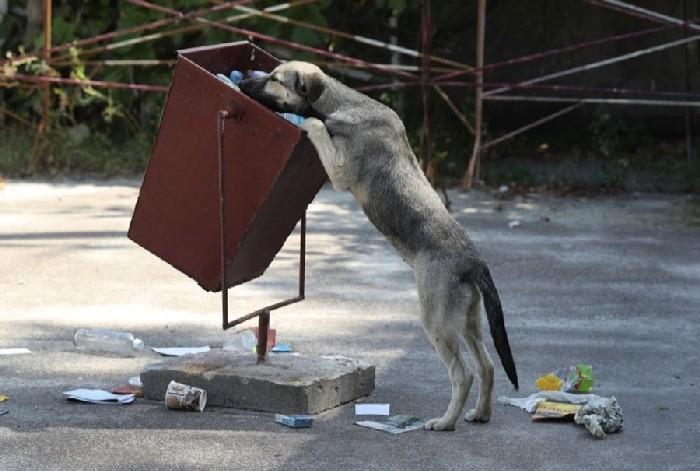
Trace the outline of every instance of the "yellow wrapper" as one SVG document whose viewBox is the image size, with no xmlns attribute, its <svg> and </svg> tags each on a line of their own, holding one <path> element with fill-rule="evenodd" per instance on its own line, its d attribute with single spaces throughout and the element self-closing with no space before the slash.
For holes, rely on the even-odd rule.
<svg viewBox="0 0 700 471">
<path fill-rule="evenodd" d="M 563 380 L 553 373 L 549 373 L 540 377 L 536 380 L 536 384 L 537 388 L 541 391 L 559 391 L 563 384 Z"/>
</svg>

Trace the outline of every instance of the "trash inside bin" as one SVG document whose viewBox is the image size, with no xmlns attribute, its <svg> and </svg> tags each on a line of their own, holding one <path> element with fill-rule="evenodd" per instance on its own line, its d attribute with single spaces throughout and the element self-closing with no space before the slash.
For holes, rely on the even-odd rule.
<svg viewBox="0 0 700 471">
<path fill-rule="evenodd" d="M 261 275 L 267 268 L 326 179 L 326 175 L 311 143 L 299 128 L 218 79 L 216 74 L 229 74 L 232 69 L 271 71 L 280 61 L 247 41 L 189 49 L 180 51 L 152 151 L 128 234 L 131 239 L 195 280 L 207 291 L 221 291 L 221 270 L 219 196 L 219 175 L 217 117 L 220 110 L 228 111 L 232 119 L 226 119 L 223 136 L 224 162 L 226 249 L 226 277 L 228 287 L 248 281 Z"/>
</svg>

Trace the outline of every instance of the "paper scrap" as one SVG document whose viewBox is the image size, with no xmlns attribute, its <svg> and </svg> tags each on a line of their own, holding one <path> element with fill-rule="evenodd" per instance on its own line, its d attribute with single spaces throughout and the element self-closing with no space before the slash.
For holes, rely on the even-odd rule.
<svg viewBox="0 0 700 471">
<path fill-rule="evenodd" d="M 573 421 L 575 415 L 582 406 L 581 404 L 575 404 L 558 402 L 543 400 L 537 404 L 536 409 L 532 417 L 532 420 L 546 420 L 557 419 L 561 420 L 564 419 Z"/>
<path fill-rule="evenodd" d="M 160 354 L 164 356 L 176 356 L 176 357 L 206 352 L 210 351 L 210 346 L 204 346 L 202 347 L 182 347 L 162 348 L 150 347 L 153 351 Z"/>
<path fill-rule="evenodd" d="M 363 403 L 359 404 L 355 404 L 355 415 L 375 415 L 390 416 L 390 404 L 378 404 Z"/>
<path fill-rule="evenodd" d="M 413 430 L 419 429 L 423 428 L 424 422 L 418 421 L 413 422 L 409 425 L 402 427 L 397 426 L 396 424 L 390 421 L 383 422 L 369 421 L 359 421 L 354 424 L 364 427 L 382 431 L 392 434 L 398 434 Z"/>
<path fill-rule="evenodd" d="M 70 390 L 62 393 L 66 396 L 66 399 L 76 401 L 103 404 L 127 404 L 134 401 L 134 394 L 114 394 L 104 390 L 92 389 L 81 389 Z"/>
<path fill-rule="evenodd" d="M 498 398 L 498 402 L 502 404 L 516 406 L 530 413 L 534 412 L 539 402 L 546 400 L 561 402 L 567 402 L 575 404 L 584 404 L 593 399 L 599 399 L 600 396 L 593 394 L 575 394 L 558 391 L 542 391 L 523 398 L 513 398 L 502 396 Z"/>
<path fill-rule="evenodd" d="M 0 355 L 11 355 L 24 354 L 33 353 L 27 348 L 3 348 L 1 349 L 0 350 Z"/>
</svg>

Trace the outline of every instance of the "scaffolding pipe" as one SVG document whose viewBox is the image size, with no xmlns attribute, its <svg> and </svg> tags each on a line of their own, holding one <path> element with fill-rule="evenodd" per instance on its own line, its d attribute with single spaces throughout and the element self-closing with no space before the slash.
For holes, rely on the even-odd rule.
<svg viewBox="0 0 700 471">
<path fill-rule="evenodd" d="M 485 24 L 486 0 L 478 0 L 478 15 L 477 26 L 475 76 L 475 107 L 474 130 L 474 142 L 473 151 L 464 176 L 462 184 L 463 189 L 471 189 L 480 154 L 480 150 L 482 134 L 483 107 L 482 98 L 483 98 L 484 56 Z"/>
<path fill-rule="evenodd" d="M 648 48 L 635 51 L 610 58 L 557 72 L 538 77 L 521 82 L 516 85 L 520 86 L 536 84 L 545 81 L 570 75 L 575 73 L 593 70 L 605 66 L 639 57 L 656 52 L 692 42 L 700 39 L 700 35 L 695 35 L 690 37 L 665 43 Z M 502 87 L 485 93 L 485 96 L 491 96 L 511 90 L 514 87 Z"/>
</svg>

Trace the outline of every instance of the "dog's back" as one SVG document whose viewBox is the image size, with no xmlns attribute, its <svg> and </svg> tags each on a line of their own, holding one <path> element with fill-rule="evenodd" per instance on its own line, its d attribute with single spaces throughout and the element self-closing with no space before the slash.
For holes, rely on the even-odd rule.
<svg viewBox="0 0 700 471">
<path fill-rule="evenodd" d="M 415 269 L 432 270 L 439 269 L 443 277 L 454 278 L 478 288 L 482 294 L 494 343 L 510 380 L 517 387 L 517 375 L 505 328 L 500 300 L 488 268 L 463 228 L 447 210 L 421 170 L 408 141 L 404 125 L 396 113 L 390 108 L 375 100 L 327 76 L 323 97 L 328 103 L 324 105 L 335 111 L 326 116 L 325 124 L 335 144 L 346 156 L 347 172 L 354 172 L 350 188 L 369 219 L 386 238 L 409 265 Z M 419 267 L 415 265 L 422 260 L 438 261 L 430 266 Z M 427 278 L 438 279 L 433 272 Z"/>
</svg>

